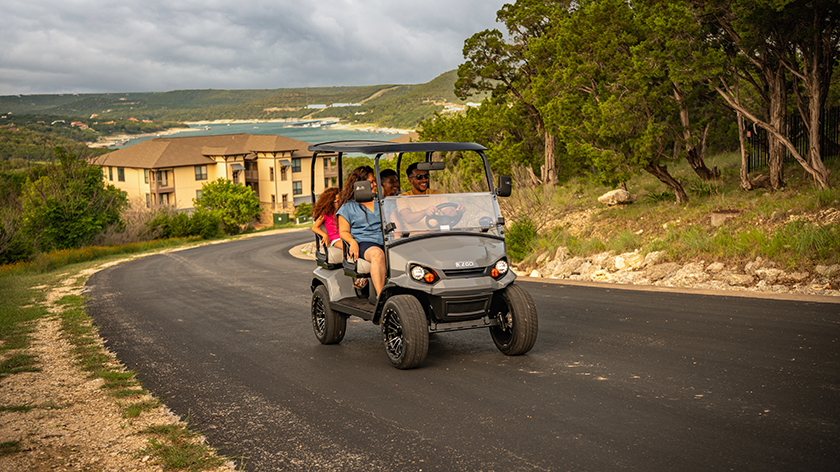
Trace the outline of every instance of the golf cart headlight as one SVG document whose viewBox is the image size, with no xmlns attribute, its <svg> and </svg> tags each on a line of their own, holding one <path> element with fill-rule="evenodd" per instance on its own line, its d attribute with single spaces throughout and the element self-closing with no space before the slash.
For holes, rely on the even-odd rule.
<svg viewBox="0 0 840 472">
<path fill-rule="evenodd" d="M 491 270 L 491 277 L 498 278 L 505 275 L 508 270 L 508 263 L 504 260 L 499 260 Z"/>
<path fill-rule="evenodd" d="M 410 267 L 410 275 L 414 280 L 424 282 L 430 284 L 435 283 L 439 277 L 435 271 L 418 265 Z"/>
</svg>

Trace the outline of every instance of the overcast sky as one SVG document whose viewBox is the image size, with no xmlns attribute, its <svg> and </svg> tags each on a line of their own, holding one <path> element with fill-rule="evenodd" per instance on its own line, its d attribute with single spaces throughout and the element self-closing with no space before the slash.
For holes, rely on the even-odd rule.
<svg viewBox="0 0 840 472">
<path fill-rule="evenodd" d="M 500 27 L 494 17 L 506 0 L 200 0 L 3 0 L 0 4 L 0 95 L 57 93 L 165 91 L 187 89 L 258 89 L 307 86 L 359 85 L 423 83 L 461 64 L 464 40 L 480 30 Z"/>
</svg>

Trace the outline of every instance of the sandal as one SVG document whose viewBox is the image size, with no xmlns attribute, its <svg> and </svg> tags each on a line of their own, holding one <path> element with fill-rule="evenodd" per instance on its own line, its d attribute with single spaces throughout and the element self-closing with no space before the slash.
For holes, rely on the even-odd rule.
<svg viewBox="0 0 840 472">
<path fill-rule="evenodd" d="M 358 278 L 354 280 L 353 284 L 355 288 L 362 289 L 367 285 L 367 279 L 365 278 Z"/>
</svg>

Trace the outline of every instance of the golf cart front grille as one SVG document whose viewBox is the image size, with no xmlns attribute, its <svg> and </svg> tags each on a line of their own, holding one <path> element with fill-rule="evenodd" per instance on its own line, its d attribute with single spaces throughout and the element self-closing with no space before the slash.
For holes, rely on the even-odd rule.
<svg viewBox="0 0 840 472">
<path fill-rule="evenodd" d="M 486 267 L 480 267 L 478 268 L 452 269 L 444 269 L 443 271 L 446 276 L 450 278 L 467 277 L 476 277 L 484 275 L 486 271 Z"/>
<path fill-rule="evenodd" d="M 464 300 L 445 300 L 445 312 L 447 316 L 466 316 L 486 313 L 489 305 L 490 299 L 488 296 L 487 298 Z"/>
</svg>

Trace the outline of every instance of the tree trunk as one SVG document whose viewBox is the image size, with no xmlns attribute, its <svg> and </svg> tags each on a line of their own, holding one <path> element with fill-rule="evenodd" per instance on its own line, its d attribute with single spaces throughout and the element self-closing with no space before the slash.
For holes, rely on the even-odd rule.
<svg viewBox="0 0 840 472">
<path fill-rule="evenodd" d="M 713 180 L 719 178 L 719 173 L 717 169 L 711 170 L 705 164 L 703 155 L 696 145 L 691 144 L 692 140 L 692 133 L 690 127 L 690 119 L 688 107 L 679 91 L 675 88 L 675 95 L 680 107 L 680 118 L 683 129 L 683 136 L 685 143 L 687 154 L 687 159 L 691 167 L 700 178 L 704 180 Z"/>
<path fill-rule="evenodd" d="M 748 169 L 749 165 L 748 163 L 749 157 L 746 147 L 746 129 L 744 117 L 741 113 L 736 111 L 738 128 L 741 158 L 740 179 L 740 188 L 746 191 L 749 191 L 753 189 L 751 182 L 750 182 Z"/>
<path fill-rule="evenodd" d="M 644 169 L 669 187 L 674 193 L 679 204 L 688 203 L 689 199 L 688 196 L 683 188 L 681 183 L 670 175 L 665 165 L 661 165 L 651 162 Z"/>
<path fill-rule="evenodd" d="M 769 93 L 770 97 L 769 110 L 769 125 L 775 130 L 777 135 L 786 136 L 786 102 L 787 96 L 785 78 L 785 70 L 780 66 L 774 69 L 768 69 L 766 73 L 767 81 L 770 87 Z M 769 134 L 768 138 L 769 148 L 769 155 L 768 162 L 770 174 L 770 184 L 773 189 L 779 190 L 784 188 L 784 168 L 785 148 L 782 142 L 773 134 Z"/>
<path fill-rule="evenodd" d="M 555 142 L 555 137 L 546 129 L 544 129 L 544 138 L 545 142 L 544 155 L 544 164 L 542 167 L 542 181 L 544 184 L 552 187 L 556 185 L 558 181 L 556 167 Z"/>
</svg>

